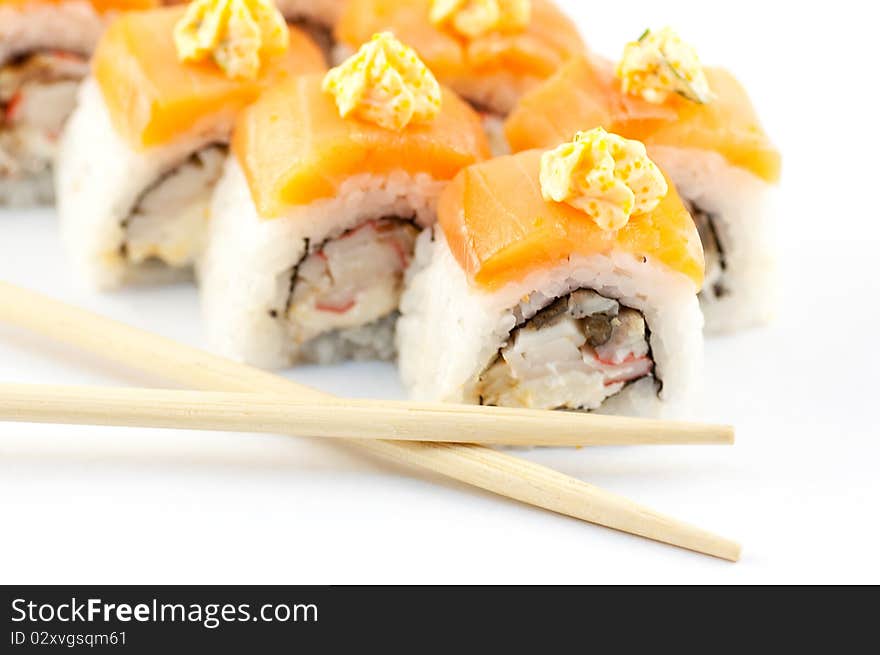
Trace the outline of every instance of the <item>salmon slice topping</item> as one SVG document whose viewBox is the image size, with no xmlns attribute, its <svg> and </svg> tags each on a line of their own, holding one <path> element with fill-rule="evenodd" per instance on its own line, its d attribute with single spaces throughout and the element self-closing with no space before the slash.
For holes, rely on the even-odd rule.
<svg viewBox="0 0 880 655">
<path fill-rule="evenodd" d="M 597 127 L 646 144 L 650 153 L 652 146 L 664 146 L 712 151 L 722 155 L 731 165 L 743 168 L 771 184 L 779 180 L 782 159 L 766 134 L 744 89 L 730 73 L 718 68 L 705 68 L 706 77 L 714 97 L 709 104 L 698 104 L 673 93 L 661 104 L 655 104 L 633 94 L 624 93 L 611 63 L 594 56 L 579 56 L 569 62 L 555 75 L 523 97 L 505 125 L 505 133 L 514 151 L 553 147 L 569 139 L 578 131 Z"/>
<path fill-rule="evenodd" d="M 476 4 L 472 0 L 464 3 L 451 2 L 452 10 L 439 11 L 433 0 L 348 0 L 336 30 L 338 40 L 355 49 L 377 32 L 391 31 L 415 49 L 442 83 L 450 84 L 457 78 L 504 72 L 520 76 L 548 77 L 563 63 L 574 54 L 583 52 L 584 46 L 575 25 L 549 0 L 532 0 L 528 23 L 521 29 L 494 29 L 478 35 L 464 36 L 455 29 L 450 29 L 447 20 L 442 26 L 432 22 L 432 16 L 454 17 Z M 508 3 L 498 1 L 489 4 L 500 6 Z M 504 15 L 510 17 L 509 10 L 504 10 Z"/>
<path fill-rule="evenodd" d="M 289 45 L 284 53 L 266 57 L 256 79 L 231 79 L 212 62 L 183 63 L 178 60 L 174 42 L 174 29 L 187 9 L 183 7 L 171 7 L 142 12 L 126 13 L 114 20 L 102 36 L 92 62 L 93 73 L 101 90 L 115 130 L 137 150 L 167 143 L 190 135 L 231 128 L 235 115 L 264 89 L 300 74 L 325 71 L 324 58 L 317 46 L 302 32 L 292 27 L 288 29 Z"/>
<path fill-rule="evenodd" d="M 155 8 L 162 4 L 161 0 L 89 0 L 90 4 L 100 13 L 111 11 L 120 11 L 143 10 Z M 65 0 L 56 0 L 62 2 Z"/>
<path fill-rule="evenodd" d="M 160 0 L 85 0 L 99 13 L 103 13 L 113 11 L 122 11 L 152 9 L 162 4 Z M 0 5 L 7 4 L 18 6 L 49 4 L 62 4 L 70 0 L 0 0 Z"/>
<path fill-rule="evenodd" d="M 425 174 L 437 180 L 450 180 L 461 168 L 489 157 L 488 145 L 478 114 L 451 91 L 442 88 L 441 109 L 434 120 L 426 124 L 411 124 L 399 131 L 389 130 L 355 116 L 341 117 L 332 96 L 322 90 L 323 75 L 309 75 L 290 80 L 266 92 L 238 117 L 233 138 L 233 150 L 246 175 L 252 196 L 261 216 L 270 218 L 282 215 L 291 207 L 335 196 L 344 181 L 358 174 L 384 175 L 400 169 L 412 175 Z"/>
<path fill-rule="evenodd" d="M 438 219 L 452 252 L 472 283 L 490 290 L 524 278 L 534 271 L 559 265 L 575 255 L 587 256 L 622 251 L 648 263 L 660 264 L 689 278 L 695 284 L 695 293 L 702 283 L 704 266 L 702 249 L 696 227 L 673 186 L 652 211 L 633 215 L 619 230 L 604 230 L 585 213 L 567 203 L 549 202 L 543 198 L 539 177 L 540 162 L 543 151 L 533 150 L 474 165 L 460 172 L 440 197 Z"/>
</svg>

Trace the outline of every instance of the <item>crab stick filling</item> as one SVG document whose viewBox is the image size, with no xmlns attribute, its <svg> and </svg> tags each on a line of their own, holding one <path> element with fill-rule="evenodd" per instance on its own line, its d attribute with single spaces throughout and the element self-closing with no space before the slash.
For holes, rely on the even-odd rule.
<svg viewBox="0 0 880 655">
<path fill-rule="evenodd" d="M 214 186 L 219 179 L 228 149 L 225 144 L 211 144 L 192 154 L 160 178 L 143 192 L 123 223 L 124 241 L 120 249 L 123 257 L 134 266 L 155 263 L 174 268 L 191 267 L 202 250 L 206 227 L 210 216 L 210 203 Z"/>
<path fill-rule="evenodd" d="M 327 241 L 303 257 L 293 275 L 286 316 L 294 339 L 300 345 L 328 332 L 350 329 L 377 323 L 396 314 L 403 288 L 405 271 L 410 261 L 418 231 L 412 221 L 394 216 L 368 221 Z"/>
<path fill-rule="evenodd" d="M 38 174 L 48 169 L 54 157 L 57 141 L 65 121 L 74 108 L 78 84 L 88 71 L 88 64 L 84 55 L 55 51 L 43 51 L 15 58 L 0 68 L 0 176 L 7 175 Z"/>
<path fill-rule="evenodd" d="M 619 393 L 629 384 L 653 374 L 654 364 L 651 355 L 645 318 L 640 312 L 588 289 L 578 289 L 556 300 L 529 318 L 520 321 L 493 362 L 479 377 L 476 388 L 481 404 L 488 405 L 545 409 L 592 410 L 599 408 L 605 400 Z"/>
</svg>

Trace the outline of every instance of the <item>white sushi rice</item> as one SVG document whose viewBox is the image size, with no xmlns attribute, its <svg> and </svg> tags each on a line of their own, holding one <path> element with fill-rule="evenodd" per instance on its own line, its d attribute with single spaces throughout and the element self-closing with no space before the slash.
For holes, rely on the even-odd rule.
<svg viewBox="0 0 880 655">
<path fill-rule="evenodd" d="M 84 54 L 90 53 L 94 48 L 103 28 L 103 21 L 89 2 L 77 0 L 56 4 L 37 3 L 21 5 L 0 4 L 0 66 L 20 55 L 47 50 L 55 50 Z M 12 152 L 6 152 L 0 141 L 0 205 L 28 205 L 50 201 L 53 197 L 52 174 L 46 166 L 22 165 Z M 0 131 L 4 130 L 0 117 Z"/>
<path fill-rule="evenodd" d="M 434 223 L 436 201 L 446 182 L 436 180 L 426 174 L 411 175 L 402 171 L 381 175 L 361 174 L 346 180 L 340 187 L 337 196 L 294 208 L 282 217 L 266 219 L 259 216 L 243 172 L 235 157 L 230 157 L 214 195 L 207 247 L 198 269 L 207 338 L 212 349 L 228 357 L 261 367 L 275 369 L 305 361 L 324 363 L 346 358 L 389 357 L 393 354 L 393 316 L 372 325 L 355 327 L 298 346 L 284 313 L 290 290 L 292 270 L 306 255 L 306 243 L 319 244 L 373 219 L 388 217 L 412 217 L 418 226 L 424 228 Z"/>
<path fill-rule="evenodd" d="M 717 298 L 708 290 L 700 294 L 701 307 L 704 313 L 707 333 L 723 333 L 763 324 L 771 319 L 777 303 L 774 238 L 775 188 L 750 172 L 730 164 L 718 153 L 702 150 L 651 146 L 648 153 L 675 184 L 681 196 L 715 217 L 716 232 L 727 265 L 721 281 L 728 292 Z"/>
<path fill-rule="evenodd" d="M 62 235 L 70 258 L 89 282 L 100 289 L 113 289 L 126 284 L 160 283 L 191 275 L 191 268 L 166 266 L 155 262 L 133 263 L 122 254 L 121 247 L 127 238 L 124 224 L 144 191 L 208 144 L 227 142 L 232 120 L 221 120 L 196 135 L 142 151 L 135 150 L 113 130 L 109 113 L 97 83 L 89 77 L 81 86 L 78 107 L 70 118 L 62 136 L 56 166 L 56 192 Z M 203 239 L 198 226 L 186 221 L 188 228 L 194 229 L 191 239 Z M 178 216 L 167 216 L 162 219 L 173 224 Z M 183 207 L 176 210 L 184 215 Z"/>
<path fill-rule="evenodd" d="M 655 365 L 655 376 L 663 382 L 659 395 L 655 379 L 649 376 L 630 384 L 603 403 L 598 412 L 639 416 L 686 416 L 702 383 L 702 320 L 692 280 L 651 260 L 643 261 L 623 252 L 574 258 L 562 265 L 530 275 L 520 282 L 511 283 L 492 293 L 471 285 L 439 229 L 435 228 L 433 241 L 429 232 L 420 237 L 408 284 L 401 303 L 402 316 L 398 322 L 397 339 L 400 375 L 415 400 L 478 404 L 477 380 L 507 343 L 517 323 L 514 310 L 523 309 L 522 300 L 529 297 L 526 319 L 552 300 L 584 287 L 643 313 L 650 331 L 650 345 Z"/>
</svg>

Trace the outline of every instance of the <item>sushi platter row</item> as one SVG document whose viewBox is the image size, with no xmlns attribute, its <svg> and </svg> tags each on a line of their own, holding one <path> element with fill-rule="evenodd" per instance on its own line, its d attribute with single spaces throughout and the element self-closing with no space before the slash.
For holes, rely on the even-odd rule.
<svg viewBox="0 0 880 655">
<path fill-rule="evenodd" d="M 571 20 L 551 0 L 195 0 L 187 5 L 146 0 L 0 0 L 0 205 L 55 204 L 70 266 L 85 282 L 103 291 L 193 278 L 198 285 L 209 347 L 235 360 L 270 369 L 354 359 L 394 360 L 413 399 L 524 408 L 577 410 L 636 416 L 686 417 L 700 388 L 703 338 L 765 323 L 773 307 L 772 201 L 780 174 L 780 155 L 763 129 L 745 90 L 728 70 L 702 65 L 695 48 L 667 26 L 635 31 L 615 62 L 594 53 Z"/>
</svg>

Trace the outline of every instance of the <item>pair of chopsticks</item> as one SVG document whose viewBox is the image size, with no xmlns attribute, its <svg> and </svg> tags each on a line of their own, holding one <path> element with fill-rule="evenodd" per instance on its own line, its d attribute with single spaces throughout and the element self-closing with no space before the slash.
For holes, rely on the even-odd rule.
<svg viewBox="0 0 880 655">
<path fill-rule="evenodd" d="M 38 385 L 0 385 L 0 420 L 283 433 L 319 437 L 345 437 L 349 443 L 396 462 L 424 468 L 503 496 L 575 518 L 732 561 L 740 559 L 739 544 L 658 513 L 619 496 L 531 462 L 476 444 L 541 445 L 730 444 L 734 434 L 730 427 L 678 423 L 581 414 L 450 405 L 342 400 L 267 372 L 242 365 L 0 282 L 0 320 L 66 343 L 108 359 L 200 391 L 50 387 Z"/>
</svg>

